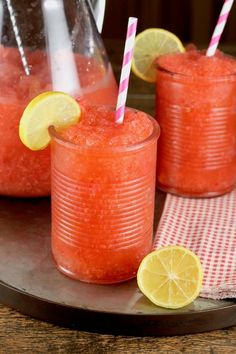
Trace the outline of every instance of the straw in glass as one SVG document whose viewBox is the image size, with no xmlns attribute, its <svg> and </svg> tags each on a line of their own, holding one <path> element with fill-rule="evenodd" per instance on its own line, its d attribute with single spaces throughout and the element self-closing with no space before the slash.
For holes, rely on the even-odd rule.
<svg viewBox="0 0 236 354">
<path fill-rule="evenodd" d="M 228 18 L 231 8 L 233 4 L 234 0 L 225 0 L 220 14 L 218 20 L 217 24 L 213 33 L 206 55 L 209 56 L 214 56 L 220 40 L 222 34 Z"/>
<path fill-rule="evenodd" d="M 9 12 L 11 22 L 17 45 L 21 58 L 22 63 L 26 74 L 28 76 L 30 75 L 30 71 L 28 63 L 26 57 L 23 47 L 20 35 L 19 34 L 19 30 L 16 22 L 16 18 L 14 12 L 11 2 L 11 0 L 6 0 L 7 7 Z"/>
<path fill-rule="evenodd" d="M 130 16 L 128 23 L 128 25 L 125 46 L 123 60 L 121 74 L 119 87 L 118 98 L 116 109 L 116 111 L 115 122 L 118 124 L 122 124 L 123 122 L 126 102 L 128 89 L 129 79 L 130 75 L 131 65 L 133 55 L 133 51 L 136 32 L 137 26 L 137 18 L 131 17 Z"/>
</svg>

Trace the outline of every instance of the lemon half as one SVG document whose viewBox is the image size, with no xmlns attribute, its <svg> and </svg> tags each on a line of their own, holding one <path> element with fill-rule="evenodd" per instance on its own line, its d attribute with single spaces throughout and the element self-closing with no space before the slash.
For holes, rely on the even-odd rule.
<svg viewBox="0 0 236 354">
<path fill-rule="evenodd" d="M 199 294 L 202 286 L 203 270 L 198 256 L 189 250 L 180 246 L 167 246 L 169 247 L 164 247 L 150 253 L 143 259 L 139 267 L 137 275 L 137 280 L 139 288 L 146 297 L 155 304 L 161 307 L 175 309 L 183 307 L 194 301 Z"/>
</svg>

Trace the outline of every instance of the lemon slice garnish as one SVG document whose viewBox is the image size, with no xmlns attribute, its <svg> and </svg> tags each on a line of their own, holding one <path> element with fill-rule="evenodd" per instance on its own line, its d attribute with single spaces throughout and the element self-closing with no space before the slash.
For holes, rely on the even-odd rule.
<svg viewBox="0 0 236 354">
<path fill-rule="evenodd" d="M 159 56 L 172 53 L 183 52 L 186 50 L 178 37 L 172 33 L 166 30 L 159 28 L 151 28 L 145 30 L 137 35 L 135 42 L 132 64 L 132 70 L 135 75 L 145 81 L 150 82 L 156 82 L 156 61 Z"/>
<path fill-rule="evenodd" d="M 48 146 L 50 142 L 50 136 L 48 130 L 49 126 L 53 125 L 56 128 L 65 128 L 78 122 L 81 114 L 81 109 L 76 100 L 66 93 L 61 92 L 49 91 L 41 94 L 35 97 L 26 107 L 21 118 L 19 126 L 19 135 L 21 140 L 25 146 L 32 150 L 41 150 Z"/>
</svg>

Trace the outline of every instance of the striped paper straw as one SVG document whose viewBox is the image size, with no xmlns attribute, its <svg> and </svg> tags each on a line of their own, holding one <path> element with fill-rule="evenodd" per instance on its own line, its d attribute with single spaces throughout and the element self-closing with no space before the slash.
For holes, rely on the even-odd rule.
<svg viewBox="0 0 236 354">
<path fill-rule="evenodd" d="M 217 48 L 222 34 L 228 18 L 231 8 L 233 4 L 234 0 L 225 0 L 216 26 L 211 39 L 206 55 L 209 56 L 213 56 L 215 53 Z"/>
<path fill-rule="evenodd" d="M 125 108 L 126 101 L 130 74 L 133 51 L 135 38 L 137 26 L 137 18 L 131 17 L 130 16 L 128 23 L 128 25 L 125 46 L 123 60 L 121 74 L 119 87 L 118 98 L 116 109 L 116 114 L 115 121 L 118 125 L 123 123 Z"/>
</svg>

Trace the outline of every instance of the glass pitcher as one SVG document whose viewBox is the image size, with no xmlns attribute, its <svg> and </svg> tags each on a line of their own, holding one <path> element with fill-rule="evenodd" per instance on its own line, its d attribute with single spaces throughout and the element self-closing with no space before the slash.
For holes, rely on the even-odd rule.
<svg viewBox="0 0 236 354">
<path fill-rule="evenodd" d="M 19 141 L 18 130 L 19 121 L 25 107 L 31 99 L 40 93 L 50 90 L 67 92 L 86 104 L 86 101 L 95 104 L 115 104 L 117 93 L 117 87 L 107 55 L 95 21 L 92 4 L 87 0 L 0 0 L 0 194 L 4 195 L 30 197 L 50 195 L 50 165 L 49 148 L 36 152 L 30 151 Z M 102 15 L 98 20 L 101 28 Z"/>
</svg>

